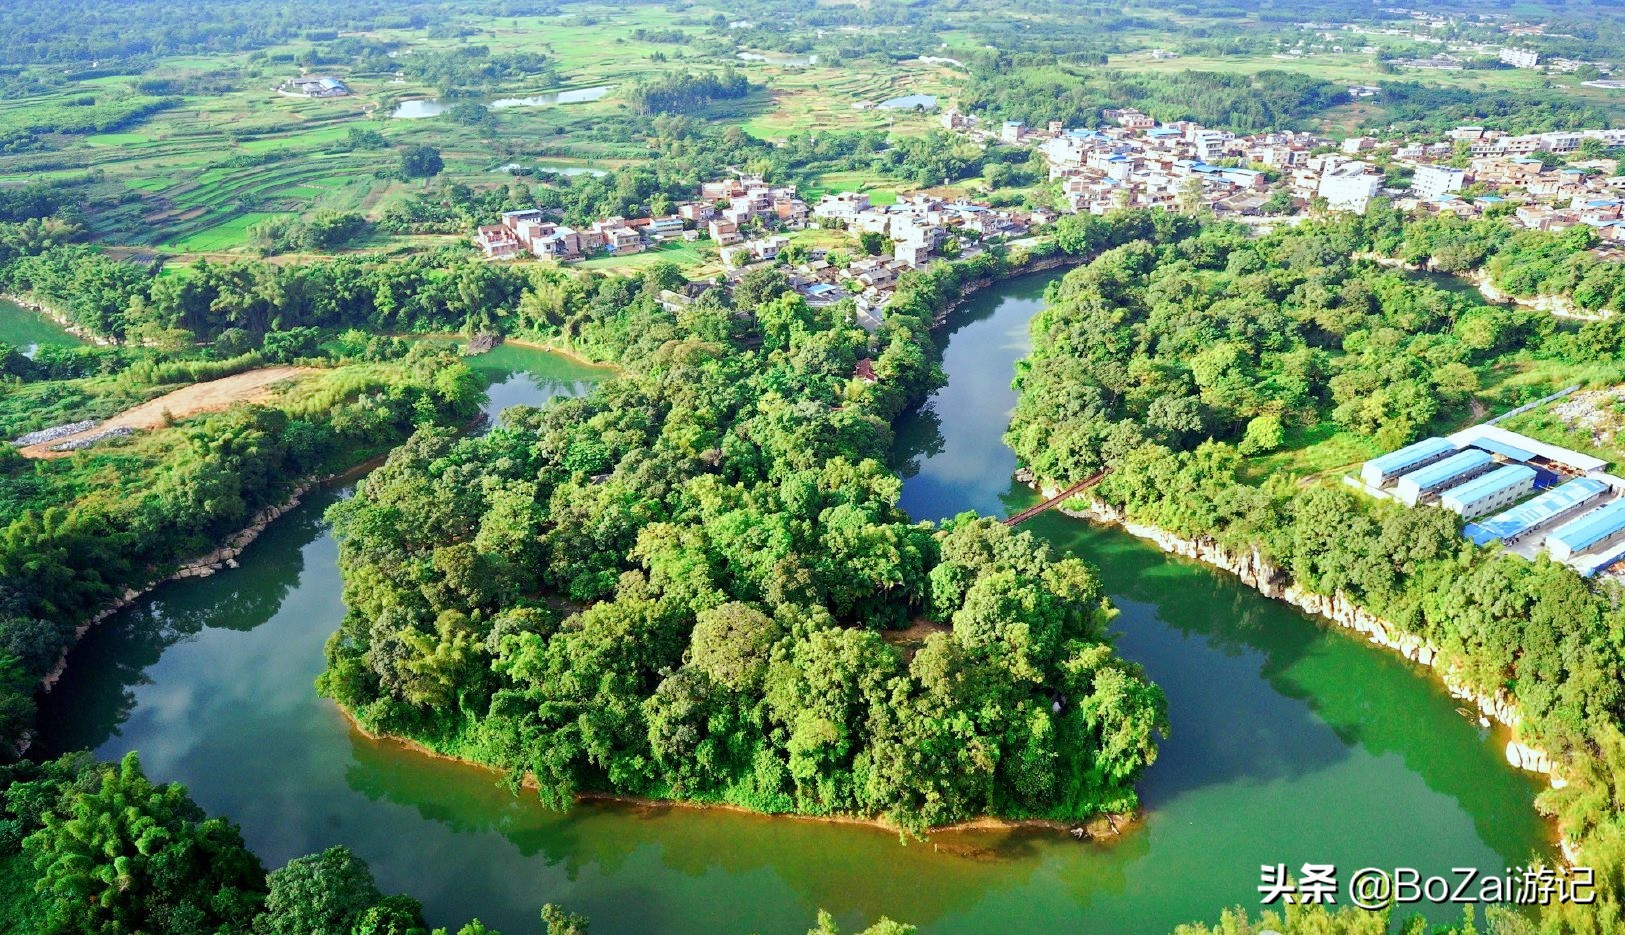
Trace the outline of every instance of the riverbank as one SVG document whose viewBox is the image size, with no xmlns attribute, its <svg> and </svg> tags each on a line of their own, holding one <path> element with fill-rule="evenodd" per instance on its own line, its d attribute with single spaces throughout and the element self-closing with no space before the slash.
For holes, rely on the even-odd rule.
<svg viewBox="0 0 1625 935">
<path fill-rule="evenodd" d="M 534 338 L 505 336 L 504 343 L 526 348 L 553 353 L 585 366 L 600 368 L 613 371 L 620 370 L 617 365 L 585 356 L 569 346 Z"/>
<path fill-rule="evenodd" d="M 118 343 L 113 339 L 97 335 L 76 324 L 62 311 L 31 296 L 4 292 L 0 292 L 0 299 L 11 302 L 23 308 L 36 313 L 50 321 L 67 333 L 83 341 L 102 346 L 114 346 Z"/>
<path fill-rule="evenodd" d="M 1587 312 L 1578 308 L 1567 295 L 1519 296 L 1503 291 L 1491 281 L 1488 271 L 1481 267 L 1464 274 L 1436 269 L 1431 263 L 1425 265 L 1409 263 L 1399 258 L 1365 252 L 1355 254 L 1355 258 L 1368 260 L 1388 268 L 1455 278 L 1473 287 L 1489 303 L 1499 305 L 1510 304 L 1559 317 L 1582 321 L 1597 321 L 1611 317 L 1608 311 Z"/>
<path fill-rule="evenodd" d="M 979 292 L 1012 277 L 1034 274 L 1082 265 L 1090 260 L 1093 256 L 1073 255 L 1058 251 L 1054 253 L 1036 258 L 1029 255 L 1011 263 L 1010 267 L 999 277 L 982 277 L 966 282 L 961 286 L 959 297 L 934 314 L 932 320 L 933 330 L 944 325 L 954 312 Z"/>
<path fill-rule="evenodd" d="M 207 577 L 227 568 L 239 568 L 238 556 L 276 520 L 300 505 L 304 496 L 318 484 L 325 483 L 341 475 L 329 475 L 319 479 L 307 479 L 296 484 L 291 494 L 280 503 L 258 511 L 249 524 L 225 540 L 224 544 L 202 555 L 181 561 L 170 574 L 153 579 L 138 587 L 128 587 L 100 610 L 80 623 L 62 648 L 52 669 L 41 679 L 37 689 L 42 695 L 51 693 L 67 670 L 68 660 L 73 650 L 94 627 L 167 582 Z M 18 756 L 25 755 L 33 743 L 34 729 L 30 728 L 17 739 L 15 749 Z"/>
<path fill-rule="evenodd" d="M 1486 718 L 1510 732 L 1504 751 L 1506 762 L 1514 768 L 1543 775 L 1554 790 L 1568 786 L 1562 765 L 1547 753 L 1519 739 L 1522 715 L 1506 693 L 1484 694 L 1460 683 L 1450 670 L 1439 668 L 1439 648 L 1372 613 L 1343 594 L 1323 595 L 1300 587 L 1285 570 L 1271 563 L 1256 549 L 1237 555 L 1209 537 L 1185 538 L 1157 527 L 1132 521 L 1121 508 L 1092 498 L 1084 509 L 1056 507 L 1066 516 L 1122 530 L 1135 538 L 1155 544 L 1164 553 L 1182 556 L 1228 573 L 1265 597 L 1282 602 L 1362 636 L 1367 642 L 1429 669 L 1453 698 L 1470 703 Z M 1059 494 L 1059 488 L 1041 484 L 1025 469 L 1018 472 L 1017 479 L 1047 498 Z M 1572 865 L 1578 861 L 1578 851 L 1574 843 L 1559 835 L 1556 841 L 1565 860 Z"/>
<path fill-rule="evenodd" d="M 768 819 L 790 819 L 795 821 L 864 827 L 904 836 L 912 834 L 909 830 L 883 818 L 852 815 L 813 815 L 791 812 L 765 812 L 732 803 L 659 798 L 600 791 L 584 791 L 574 794 L 575 802 L 610 802 L 646 808 L 675 808 L 719 811 Z M 1081 822 L 1065 822 L 1048 819 L 1007 819 L 985 816 L 923 829 L 920 834 L 978 831 L 1008 831 L 1031 830 L 1063 833 L 1079 840 L 1104 840 L 1123 835 L 1143 822 L 1143 815 L 1139 812 L 1128 814 L 1102 814 Z M 427 744 L 411 738 L 368 730 L 345 706 L 334 703 L 334 707 L 355 733 L 371 743 L 392 745 L 432 759 L 486 771 L 499 776 L 509 775 L 506 770 L 479 761 L 442 752 Z M 533 775 L 527 773 L 519 782 L 520 789 L 535 790 L 540 788 Z"/>
<path fill-rule="evenodd" d="M 140 587 L 127 587 L 122 594 L 76 628 L 73 637 L 63 649 L 55 666 L 41 681 L 40 690 L 47 693 L 52 690 L 66 669 L 68 657 L 75 644 L 93 627 L 166 582 L 208 576 L 224 569 L 238 567 L 237 557 L 275 520 L 301 504 L 303 496 L 319 483 L 324 483 L 338 475 L 330 475 L 320 479 L 308 479 L 297 484 L 290 496 L 280 503 L 257 512 L 251 522 L 241 530 L 226 539 L 224 544 L 205 554 L 180 562 L 171 574 L 150 581 Z"/>
</svg>

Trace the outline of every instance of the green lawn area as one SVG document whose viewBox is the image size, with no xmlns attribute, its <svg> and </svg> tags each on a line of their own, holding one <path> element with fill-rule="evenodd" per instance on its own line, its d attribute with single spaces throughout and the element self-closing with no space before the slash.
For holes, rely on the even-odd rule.
<svg viewBox="0 0 1625 935">
<path fill-rule="evenodd" d="M 660 262 L 671 262 L 683 267 L 687 271 L 715 265 L 715 260 L 708 257 L 697 245 L 680 242 L 670 242 L 643 252 L 621 256 L 610 255 L 597 257 L 571 264 L 572 267 L 595 270 L 635 272 Z"/>
<path fill-rule="evenodd" d="M 812 184 L 802 187 L 800 194 L 810 202 L 814 202 L 824 194 L 851 191 L 868 193 L 873 204 L 894 204 L 900 194 L 914 190 L 917 186 L 875 172 L 855 170 L 853 171 L 829 172 L 819 175 Z"/>
<path fill-rule="evenodd" d="M 1302 480 L 1329 474 L 1341 473 L 1380 453 L 1380 448 L 1374 441 L 1343 431 L 1328 421 L 1311 427 L 1290 427 L 1283 448 L 1275 452 L 1247 459 L 1239 472 L 1244 481 L 1257 484 L 1272 476 L 1284 474 Z"/>
</svg>

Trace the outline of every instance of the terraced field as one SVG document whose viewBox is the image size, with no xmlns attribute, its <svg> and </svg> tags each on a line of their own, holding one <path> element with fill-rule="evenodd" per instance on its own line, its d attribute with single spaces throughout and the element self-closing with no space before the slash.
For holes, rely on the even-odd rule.
<svg viewBox="0 0 1625 935">
<path fill-rule="evenodd" d="M 92 178 L 96 208 L 89 218 L 95 238 L 105 242 L 184 255 L 242 252 L 251 226 L 270 217 L 304 215 L 320 207 L 376 214 L 418 187 L 392 177 L 400 146 L 425 142 L 441 150 L 447 180 L 480 186 L 501 182 L 503 165 L 561 161 L 600 168 L 631 164 L 650 158 L 642 141 L 609 141 L 597 129 L 607 117 L 626 113 L 613 91 L 600 101 L 559 106 L 502 108 L 492 128 L 463 127 L 444 117 L 394 121 L 387 116 L 402 99 L 438 97 L 437 89 L 393 74 L 353 74 L 335 66 L 354 94 L 340 99 L 305 99 L 278 94 L 273 88 L 297 69 L 291 63 L 307 46 L 296 44 L 266 50 L 265 59 L 226 55 L 168 59 L 152 76 L 193 82 L 185 88 L 220 86 L 219 92 L 188 91 L 167 109 L 121 123 L 105 132 L 53 134 L 42 151 L 0 155 L 0 184 L 51 178 Z M 766 88 L 746 100 L 718 106 L 707 116 L 769 140 L 800 132 L 888 126 L 902 133 L 924 132 L 936 124 L 933 115 L 853 107 L 909 93 L 950 96 L 957 78 L 950 68 L 913 62 L 882 71 L 873 66 L 799 68 L 737 60 L 732 42 L 692 23 L 699 18 L 660 7 L 582 7 L 567 15 L 540 17 L 470 17 L 471 41 L 499 52 L 538 51 L 547 55 L 567 86 L 624 85 L 668 70 L 737 67 Z M 131 76 L 105 75 L 73 83 L 61 92 L 0 103 L 0 127 L 43 105 L 56 113 L 86 110 L 73 102 L 90 98 L 95 109 L 131 101 Z M 384 133 L 391 149 L 351 152 L 344 149 L 352 128 Z M 421 32 L 385 31 L 375 35 L 413 49 L 438 48 L 458 40 L 426 40 Z M 689 37 L 685 43 L 659 43 L 636 38 L 638 30 L 675 30 Z M 542 89 L 519 79 L 500 96 L 522 96 Z M 368 243 L 368 247 L 412 247 L 407 237 Z M 897 188 L 876 179 L 877 198 Z"/>
</svg>

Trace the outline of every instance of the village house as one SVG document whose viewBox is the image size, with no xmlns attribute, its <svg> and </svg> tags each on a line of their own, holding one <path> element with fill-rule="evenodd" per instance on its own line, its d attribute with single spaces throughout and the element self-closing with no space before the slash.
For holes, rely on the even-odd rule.
<svg viewBox="0 0 1625 935">
<path fill-rule="evenodd" d="M 524 247 L 512 230 L 502 225 L 490 225 L 479 227 L 476 236 L 476 243 L 489 259 L 506 259 L 523 255 Z"/>
<path fill-rule="evenodd" d="M 725 246 L 738 243 L 743 239 L 739 231 L 739 226 L 736 222 L 723 218 L 713 218 L 708 224 L 707 230 L 711 239 L 718 244 Z"/>
<path fill-rule="evenodd" d="M 706 202 L 691 202 L 680 205 L 678 209 L 678 216 L 686 222 L 701 225 L 705 224 L 711 220 L 715 213 L 714 205 Z"/>
<path fill-rule="evenodd" d="M 351 95 L 351 91 L 343 81 L 331 76 L 307 76 L 290 79 L 277 89 L 286 94 L 316 98 L 331 98 Z"/>
</svg>

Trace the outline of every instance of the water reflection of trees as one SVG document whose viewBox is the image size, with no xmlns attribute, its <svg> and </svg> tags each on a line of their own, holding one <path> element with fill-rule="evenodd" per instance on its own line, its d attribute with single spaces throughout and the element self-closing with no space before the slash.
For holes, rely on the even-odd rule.
<svg viewBox="0 0 1625 935">
<path fill-rule="evenodd" d="M 918 475 L 925 461 L 944 452 L 946 443 L 942 430 L 941 418 L 933 406 L 927 404 L 904 414 L 897 424 L 891 462 L 892 468 L 905 480 Z"/>
<path fill-rule="evenodd" d="M 272 619 L 299 580 L 304 567 L 303 548 L 323 533 L 322 510 L 330 498 L 318 496 L 275 522 L 251 548 L 248 566 L 207 577 L 167 582 L 89 631 L 69 655 L 67 668 L 55 689 L 41 700 L 37 755 L 49 756 L 76 749 L 97 749 L 115 736 L 137 707 L 136 688 L 151 683 L 147 673 L 169 649 L 211 627 L 249 631 Z"/>
<path fill-rule="evenodd" d="M 1160 552 L 1119 532 L 1098 529 L 1056 513 L 1034 520 L 1033 531 L 1100 566 L 1109 592 L 1123 613 L 1116 628 L 1125 634 L 1119 648 L 1141 663 L 1170 696 L 1175 735 L 1141 785 L 1149 805 L 1157 805 L 1185 792 L 1245 778 L 1252 781 L 1299 777 L 1345 760 L 1356 746 L 1373 759 L 1395 754 L 1428 788 L 1453 800 L 1472 822 L 1480 840 L 1510 861 L 1522 861 L 1527 842 L 1540 831 L 1532 810 L 1533 784 L 1505 768 L 1482 730 L 1456 713 L 1456 705 L 1425 671 L 1287 606 L 1263 597 L 1225 573 Z M 1277 738 L 1275 750 L 1261 750 L 1234 740 L 1243 723 L 1248 736 Z M 1213 655 L 1193 654 L 1189 639 L 1198 639 Z"/>
<path fill-rule="evenodd" d="M 992 893 L 1030 885 L 1036 872 L 1058 858 L 1071 865 L 1069 897 L 1077 901 L 1126 888 L 1125 868 L 1145 856 L 1150 844 L 1138 829 L 1112 844 L 1078 843 L 1054 831 L 968 832 L 939 833 L 921 841 L 901 842 L 895 833 L 876 828 L 667 805 L 604 801 L 581 803 L 565 814 L 547 811 L 529 792 L 509 793 L 498 773 L 430 757 L 352 733 L 352 762 L 345 771 L 347 785 L 370 802 L 406 806 L 421 820 L 453 833 L 459 844 L 436 843 L 438 866 L 453 866 L 476 859 L 492 877 L 534 878 L 536 860 L 571 880 L 607 878 L 618 893 L 634 885 L 670 892 L 677 886 L 648 879 L 648 858 L 657 854 L 660 868 L 691 883 L 725 873 L 745 904 L 768 897 L 761 888 L 786 886 L 808 905 L 871 921 L 883 913 L 921 925 L 966 912 Z M 469 901 L 459 908 L 492 916 L 501 910 Z M 484 897 L 498 899 L 515 888 L 494 884 Z M 390 835 L 410 839 L 415 832 L 397 823 Z M 704 930 L 696 920 L 673 919 L 675 933 L 685 924 Z"/>
</svg>

